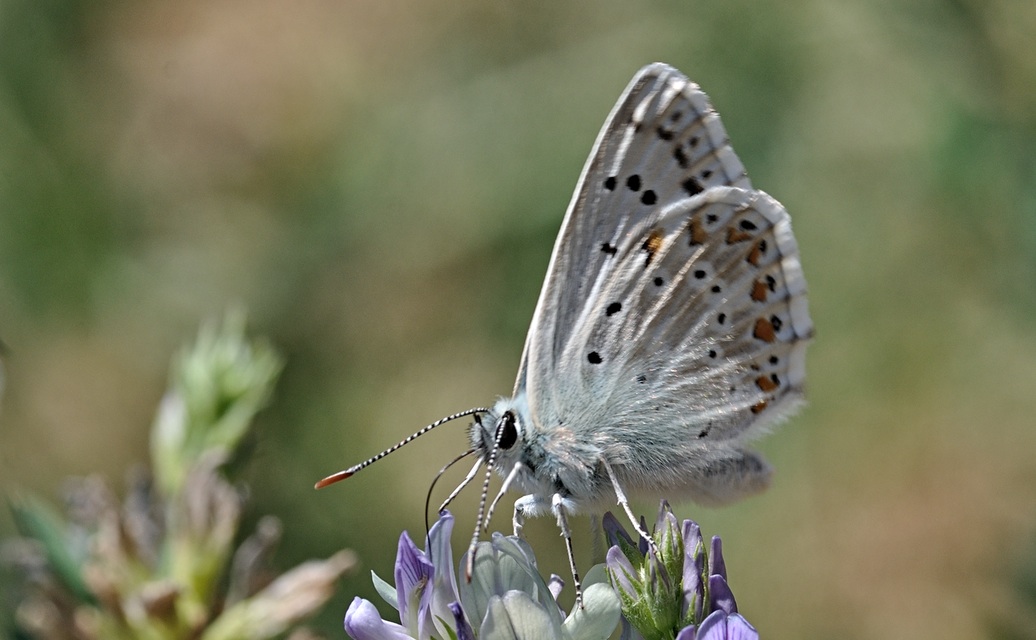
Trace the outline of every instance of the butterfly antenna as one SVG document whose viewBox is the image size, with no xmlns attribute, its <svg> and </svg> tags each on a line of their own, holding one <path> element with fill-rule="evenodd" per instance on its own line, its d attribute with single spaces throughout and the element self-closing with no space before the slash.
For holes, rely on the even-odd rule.
<svg viewBox="0 0 1036 640">
<path fill-rule="evenodd" d="M 500 450 L 500 443 L 502 439 L 504 430 L 498 425 L 493 448 L 486 464 L 487 468 L 485 479 L 483 484 L 474 532 L 469 546 L 467 562 L 465 573 L 466 580 L 470 582 L 472 578 L 476 547 L 483 524 L 485 520 L 486 506 L 492 473 L 497 456 Z"/>
<path fill-rule="evenodd" d="M 428 513 L 431 497 L 434 487 L 443 474 L 452 466 L 466 457 L 474 453 L 476 449 L 472 448 L 456 457 L 439 470 L 432 482 L 426 495 L 425 514 L 426 534 L 430 535 L 430 529 Z M 470 480 L 470 478 L 464 481 L 451 495 L 445 504 L 438 510 L 440 514 L 448 503 Z M 472 477 L 480 464 L 480 460 L 468 475 Z"/>
<path fill-rule="evenodd" d="M 488 413 L 491 409 L 478 407 L 450 415 L 424 427 L 393 446 L 359 464 L 326 477 L 315 484 L 315 489 L 320 489 L 350 477 L 364 468 L 374 463 L 435 428 L 447 422 L 470 415 L 477 415 L 481 413 Z"/>
</svg>

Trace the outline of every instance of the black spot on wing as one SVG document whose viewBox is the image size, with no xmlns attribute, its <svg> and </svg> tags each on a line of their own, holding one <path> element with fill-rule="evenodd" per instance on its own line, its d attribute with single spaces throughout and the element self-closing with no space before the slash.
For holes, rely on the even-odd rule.
<svg viewBox="0 0 1036 640">
<path fill-rule="evenodd" d="M 681 146 L 678 146 L 674 148 L 673 154 L 674 158 L 677 162 L 681 168 L 687 168 L 690 162 L 688 157 Z"/>
<path fill-rule="evenodd" d="M 696 195 L 704 190 L 702 184 L 693 176 L 683 182 L 681 186 L 691 196 Z"/>
</svg>

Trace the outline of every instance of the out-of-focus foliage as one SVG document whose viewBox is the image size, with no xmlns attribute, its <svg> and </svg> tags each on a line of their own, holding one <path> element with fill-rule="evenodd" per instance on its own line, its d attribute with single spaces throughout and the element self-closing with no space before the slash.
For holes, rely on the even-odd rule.
<svg viewBox="0 0 1036 640">
<path fill-rule="evenodd" d="M 282 532 L 279 519 L 269 516 L 235 549 L 244 502 L 241 490 L 232 484 L 227 463 L 239 451 L 257 412 L 266 404 L 282 363 L 265 343 L 245 341 L 243 316 L 235 314 L 220 327 L 204 326 L 196 343 L 178 358 L 151 433 L 153 472 L 140 469 L 130 476 L 128 495 L 121 503 L 100 476 L 71 481 L 66 490 L 65 518 L 56 516 L 46 504 L 32 498 L 16 498 L 10 508 L 22 537 L 2 541 L 3 560 L 23 575 L 13 588 L 11 635 L 53 640 L 135 640 L 146 639 L 253 640 L 281 637 L 324 604 L 333 595 L 337 579 L 356 563 L 352 554 L 343 550 L 326 560 L 307 562 L 276 577 L 267 565 Z M 300 628 L 293 637 L 309 637 Z"/>
<path fill-rule="evenodd" d="M 810 406 L 761 445 L 779 471 L 771 492 L 725 511 L 679 506 L 738 558 L 737 591 L 743 614 L 764 634 L 785 637 L 978 637 L 993 619 L 1011 621 L 1019 635 L 1036 635 L 1033 613 L 1010 580 L 1036 532 L 1036 481 L 1033 379 L 1036 338 L 1036 4 L 1011 0 L 825 3 L 574 1 L 565 2 L 258 0 L 0 0 L 0 321 L 6 386 L 0 409 L 0 485 L 52 497 L 64 477 L 98 472 L 111 481 L 148 454 L 146 429 L 163 388 L 168 355 L 201 319 L 239 302 L 287 359 L 272 407 L 261 415 L 253 463 L 241 470 L 254 489 L 245 527 L 265 512 L 284 518 L 283 566 L 348 546 L 375 570 L 388 571 L 399 530 L 419 531 L 426 488 L 437 469 L 466 445 L 461 426 L 445 427 L 337 487 L 313 493 L 312 481 L 370 455 L 439 416 L 508 393 L 557 227 L 595 133 L 630 76 L 645 63 L 662 60 L 683 70 L 710 94 L 754 183 L 782 201 L 793 215 L 818 333 L 809 355 Z M 543 570 L 565 573 L 567 564 L 552 521 L 527 526 Z M 338 633 L 347 595 L 374 596 L 361 571 L 323 619 L 329 633 Z M 577 562 L 591 566 L 590 525 L 577 523 Z M 453 508 L 461 528 L 473 509 L 463 499 Z"/>
</svg>

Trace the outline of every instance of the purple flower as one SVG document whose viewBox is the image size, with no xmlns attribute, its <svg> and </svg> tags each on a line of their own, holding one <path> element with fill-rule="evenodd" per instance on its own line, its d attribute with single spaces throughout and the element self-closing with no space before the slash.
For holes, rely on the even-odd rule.
<svg viewBox="0 0 1036 640">
<path fill-rule="evenodd" d="M 689 519 L 679 523 L 668 504 L 662 501 L 652 536 L 653 546 L 641 537 L 636 544 L 611 513 L 604 516 L 604 530 L 612 546 L 607 555 L 608 572 L 621 602 L 624 626 L 624 638 L 640 635 L 645 638 L 675 637 L 679 640 L 750 640 L 758 638 L 758 633 L 737 611 L 736 601 L 728 585 L 720 538 L 714 536 L 707 554 L 699 526 Z"/>
<path fill-rule="evenodd" d="M 490 540 L 477 544 L 471 579 L 458 581 L 450 546 L 453 518 L 445 511 L 431 530 L 427 551 L 419 550 L 405 532 L 400 538 L 394 574 L 396 585 L 392 586 L 374 575 L 375 586 L 380 595 L 399 612 L 400 623 L 383 620 L 373 604 L 360 598 L 354 600 L 345 616 L 345 629 L 354 640 L 448 639 L 468 640 L 566 637 L 575 640 L 607 639 L 619 622 L 619 603 L 602 564 L 590 570 L 584 581 L 583 606 L 566 617 L 555 600 L 562 587 L 556 575 L 547 583 L 539 574 L 531 547 L 516 537 L 493 534 Z M 466 553 L 458 564 L 467 567 Z"/>
<path fill-rule="evenodd" d="M 377 609 L 370 601 L 356 597 L 350 605 L 346 613 L 344 626 L 347 633 L 355 640 L 412 640 L 412 636 L 408 635 L 406 628 L 399 624 L 385 621 L 381 618 Z"/>
<path fill-rule="evenodd" d="M 375 588 L 384 599 L 398 611 L 401 624 L 382 620 L 375 606 L 368 601 L 356 598 L 345 615 L 345 630 L 356 640 L 371 640 L 411 638 L 425 639 L 433 637 L 446 638 L 454 635 L 459 638 L 474 637 L 460 607 L 450 543 L 454 520 L 449 513 L 444 513 L 429 531 L 427 551 L 419 550 L 406 532 L 400 535 L 394 572 L 395 589 L 374 574 Z"/>
<path fill-rule="evenodd" d="M 683 628 L 676 637 L 676 640 L 758 640 L 759 634 L 745 618 L 738 614 L 730 614 L 720 609 L 710 614 L 697 628 L 693 625 Z"/>
</svg>

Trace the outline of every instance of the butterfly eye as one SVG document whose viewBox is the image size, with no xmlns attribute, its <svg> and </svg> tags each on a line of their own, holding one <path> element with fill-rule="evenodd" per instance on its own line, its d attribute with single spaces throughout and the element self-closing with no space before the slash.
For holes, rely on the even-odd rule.
<svg viewBox="0 0 1036 640">
<path fill-rule="evenodd" d="M 497 443 L 500 449 L 504 450 L 508 450 L 514 446 L 517 441 L 518 437 L 517 427 L 515 421 L 515 417 L 513 413 L 508 410 L 503 416 L 500 422 L 496 436 Z"/>
</svg>

